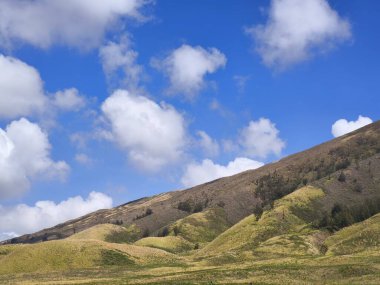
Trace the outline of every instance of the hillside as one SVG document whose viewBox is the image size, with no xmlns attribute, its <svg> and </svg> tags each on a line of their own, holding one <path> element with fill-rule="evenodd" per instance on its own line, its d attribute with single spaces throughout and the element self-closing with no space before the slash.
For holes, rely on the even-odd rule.
<svg viewBox="0 0 380 285">
<path fill-rule="evenodd" d="M 349 204 L 354 196 L 361 200 L 370 199 L 373 194 L 367 187 L 373 188 L 376 183 L 376 174 L 379 170 L 379 160 L 375 157 L 380 151 L 380 122 L 376 122 L 361 129 L 310 149 L 287 157 L 275 163 L 269 164 L 255 170 L 248 171 L 229 177 L 223 178 L 185 190 L 170 192 L 130 202 L 108 210 L 101 210 L 42 231 L 12 239 L 9 243 L 30 243 L 65 238 L 98 224 L 109 223 L 113 224 L 134 225 L 138 228 L 141 236 L 156 235 L 159 230 L 195 212 L 201 212 L 215 207 L 223 208 L 226 221 L 232 225 L 256 211 L 260 211 L 275 200 L 284 196 L 305 185 L 315 183 L 323 183 L 332 195 L 340 189 L 348 187 L 358 191 L 350 191 L 346 199 Z M 336 178 L 329 181 L 322 180 L 340 175 L 341 171 L 350 178 L 344 183 L 339 183 Z M 326 203 L 330 204 L 327 198 Z"/>
<path fill-rule="evenodd" d="M 255 170 L 216 180 L 187 190 L 171 192 L 131 202 L 109 210 L 102 210 L 39 232 L 13 239 L 0 246 L 0 284 L 13 284 L 212 284 L 380 284 L 380 121 L 357 131 Z"/>
</svg>

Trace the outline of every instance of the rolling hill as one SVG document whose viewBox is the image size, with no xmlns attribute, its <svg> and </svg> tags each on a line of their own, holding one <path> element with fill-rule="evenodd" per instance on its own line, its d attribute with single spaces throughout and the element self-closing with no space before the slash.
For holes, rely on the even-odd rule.
<svg viewBox="0 0 380 285">
<path fill-rule="evenodd" d="M 170 192 L 130 202 L 108 210 L 101 210 L 36 233 L 26 235 L 4 242 L 0 249 L 0 282 L 34 280 L 49 282 L 95 284 L 110 282 L 117 284 L 333 284 L 380 284 L 380 122 L 376 122 L 354 132 L 254 170 L 223 178 L 185 190 Z"/>
</svg>

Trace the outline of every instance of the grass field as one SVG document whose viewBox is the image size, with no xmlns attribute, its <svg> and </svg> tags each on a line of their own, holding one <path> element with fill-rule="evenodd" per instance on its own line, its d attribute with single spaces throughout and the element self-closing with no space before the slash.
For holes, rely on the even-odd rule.
<svg viewBox="0 0 380 285">
<path fill-rule="evenodd" d="M 335 232 L 315 228 L 312 221 L 318 218 L 318 202 L 327 195 L 321 188 L 306 186 L 278 200 L 260 216 L 251 215 L 229 228 L 222 208 L 211 209 L 201 213 L 195 213 L 168 226 L 166 237 L 147 237 L 136 241 L 132 240 L 140 234 L 134 226 L 98 225 L 66 239 L 33 244 L 6 245 L 0 247 L 0 284 L 181 284 L 361 284 L 380 284 L 380 214 Z M 199 248 L 194 245 L 200 243 Z"/>
</svg>

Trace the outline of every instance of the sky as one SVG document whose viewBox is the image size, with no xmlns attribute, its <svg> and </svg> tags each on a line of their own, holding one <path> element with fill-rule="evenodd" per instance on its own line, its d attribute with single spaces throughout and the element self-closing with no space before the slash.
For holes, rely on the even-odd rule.
<svg viewBox="0 0 380 285">
<path fill-rule="evenodd" d="M 256 168 L 355 130 L 380 118 L 379 99 L 380 2 L 367 0 L 179 0 L 117 0 L 101 1 L 79 0 L 56 1 L 40 0 L 1 0 L 0 5 L 0 240 L 39 230 L 102 208 L 109 208 L 135 199 L 173 190 L 184 189 L 221 177 Z"/>
</svg>

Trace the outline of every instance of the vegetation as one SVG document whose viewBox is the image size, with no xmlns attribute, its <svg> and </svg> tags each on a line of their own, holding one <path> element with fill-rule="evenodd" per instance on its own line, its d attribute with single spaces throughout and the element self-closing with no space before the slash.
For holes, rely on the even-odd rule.
<svg viewBox="0 0 380 285">
<path fill-rule="evenodd" d="M 153 214 L 153 210 L 149 208 L 147 208 L 143 214 L 139 215 L 138 215 L 133 219 L 136 220 L 141 219 L 151 215 Z"/>
<path fill-rule="evenodd" d="M 100 211 L 36 234 L 27 235 L 13 241 L 46 242 L 31 244 L 15 244 L 0 245 L 0 284 L 218 284 L 380 284 L 380 142 L 379 135 L 380 122 L 362 130 L 342 137 L 307 152 L 295 155 L 257 170 L 213 182 L 184 191 L 177 191 L 139 200 L 113 209 Z M 49 239 L 67 237 L 72 237 L 53 241 Z"/>
<path fill-rule="evenodd" d="M 192 250 L 194 247 L 194 245 L 180 236 L 167 236 L 165 237 L 149 237 L 138 240 L 135 244 L 135 245 L 156 248 L 164 250 L 173 253 L 179 253 Z"/>
<path fill-rule="evenodd" d="M 330 231 L 336 231 L 343 228 L 359 222 L 363 221 L 380 212 L 380 198 L 375 199 L 367 200 L 366 199 L 365 203 L 357 205 L 350 207 L 336 203 L 331 210 L 331 212 L 324 215 L 319 221 L 316 226 L 319 228 L 325 228 Z"/>
<path fill-rule="evenodd" d="M 192 243 L 200 243 L 198 244 L 206 243 L 211 241 L 230 226 L 229 222 L 227 221 L 225 211 L 221 208 L 212 208 L 202 212 L 195 213 L 177 221 L 172 225 L 170 227 L 169 234 L 175 236 L 180 236 Z"/>
</svg>

